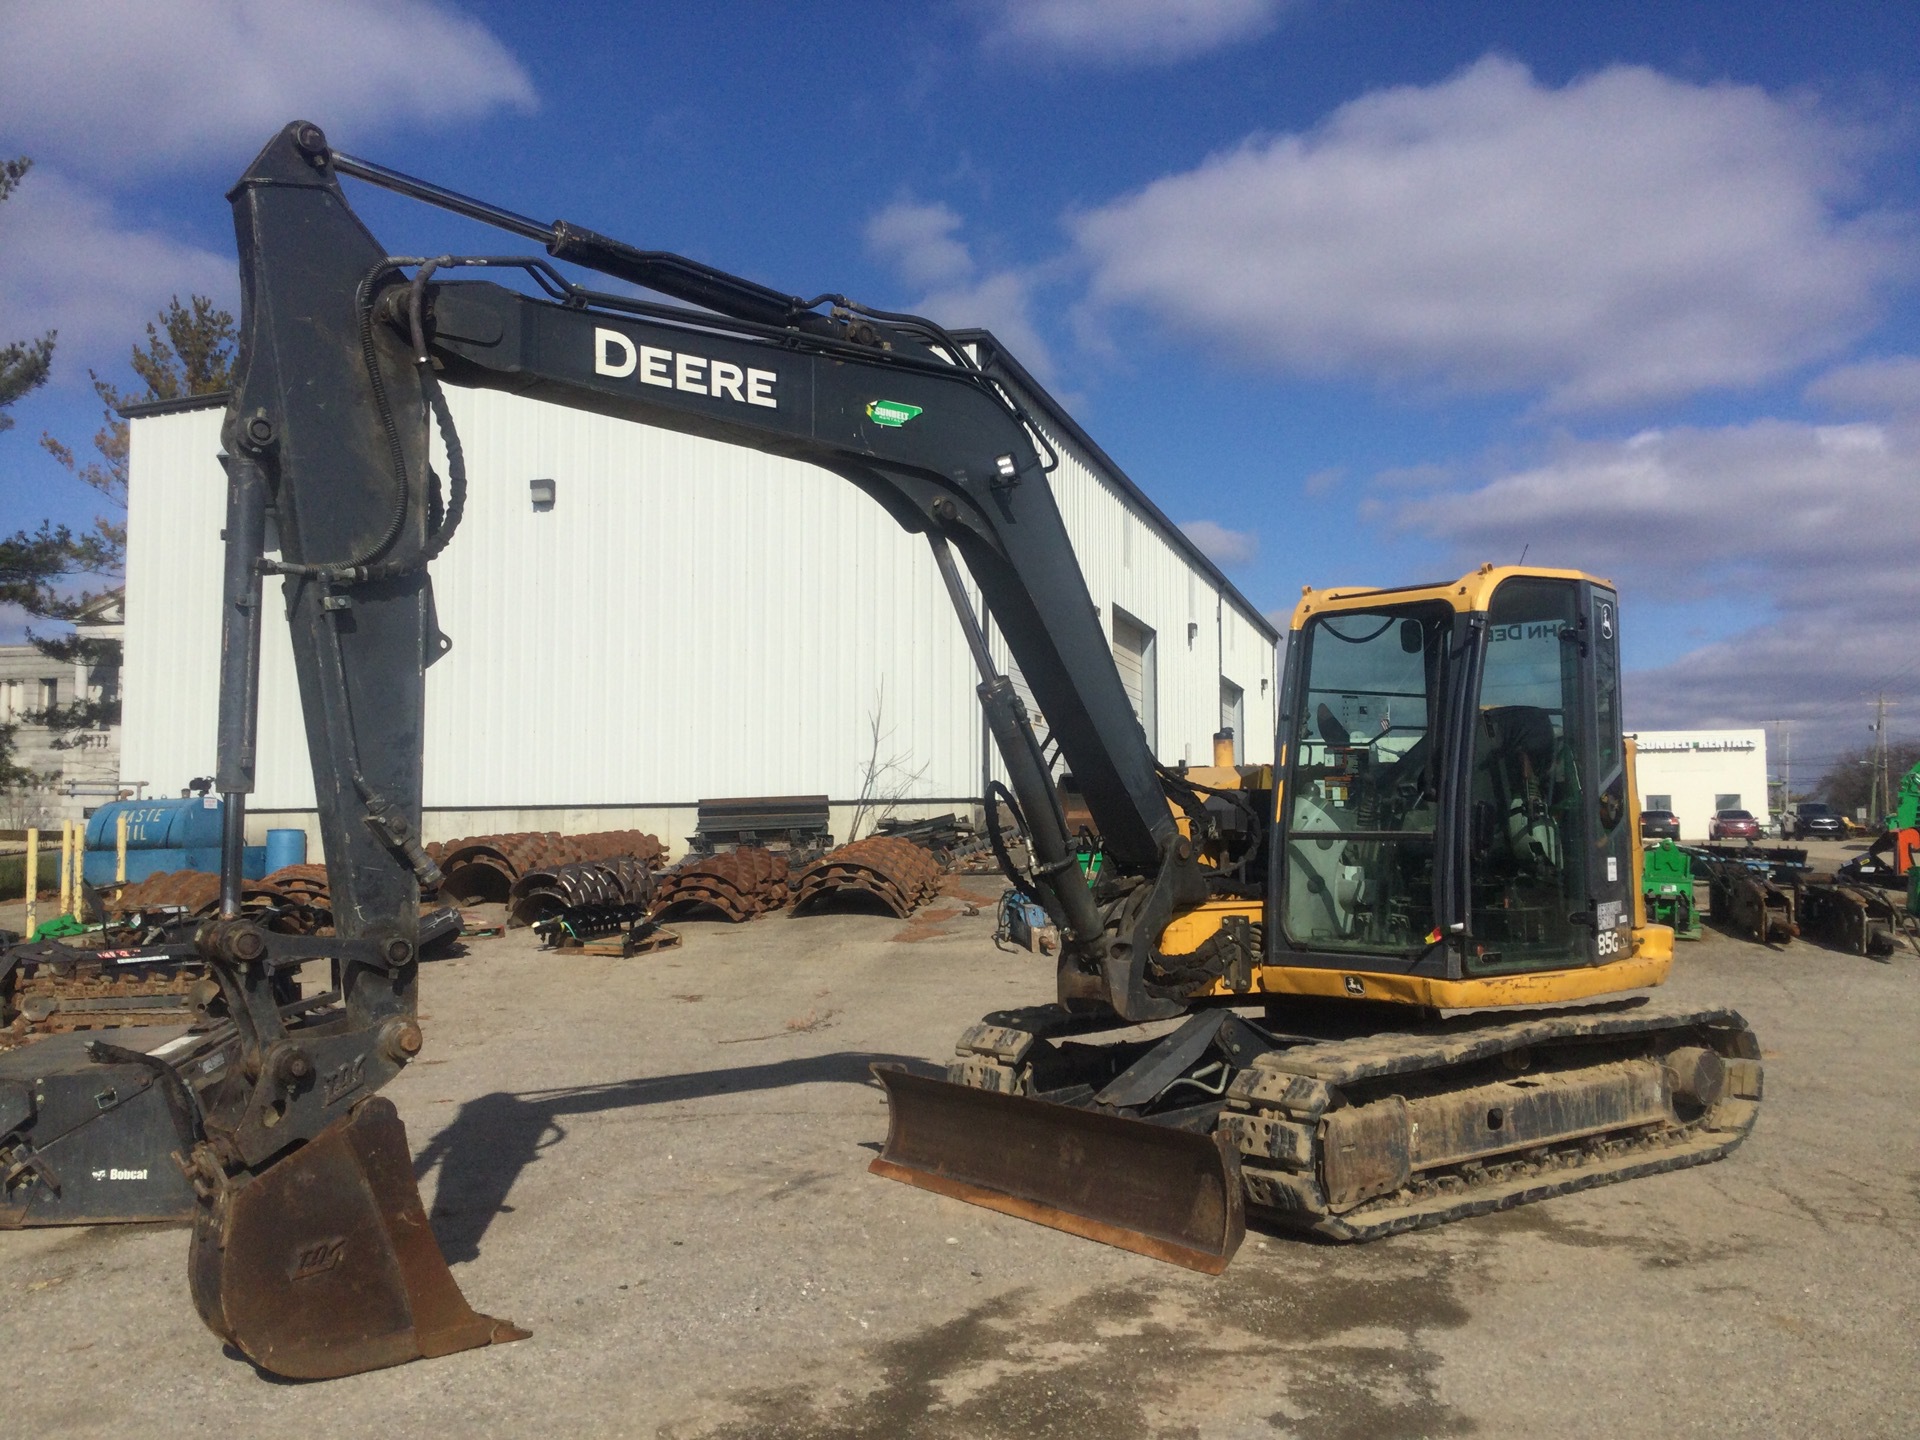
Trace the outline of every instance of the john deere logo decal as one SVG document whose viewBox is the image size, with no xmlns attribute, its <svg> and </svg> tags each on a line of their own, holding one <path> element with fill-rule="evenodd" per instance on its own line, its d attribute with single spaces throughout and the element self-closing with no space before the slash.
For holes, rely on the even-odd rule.
<svg viewBox="0 0 1920 1440">
<path fill-rule="evenodd" d="M 869 419 L 881 426 L 891 428 L 900 428 L 922 413 L 922 407 L 886 400 L 877 400 L 866 404 L 866 413 Z"/>
</svg>

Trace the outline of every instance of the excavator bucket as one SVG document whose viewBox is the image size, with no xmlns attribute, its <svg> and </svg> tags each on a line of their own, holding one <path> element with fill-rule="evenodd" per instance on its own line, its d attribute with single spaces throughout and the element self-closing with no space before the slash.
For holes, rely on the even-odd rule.
<svg viewBox="0 0 1920 1440">
<path fill-rule="evenodd" d="M 1244 1237 L 1244 1207 L 1236 1151 L 1218 1134 L 1202 1134 L 1134 1119 L 917 1076 L 898 1067 L 875 1065 L 873 1071 L 888 1093 L 889 1127 L 886 1143 L 869 1172 L 1212 1275 L 1223 1271 Z"/>
<path fill-rule="evenodd" d="M 420 1198 L 404 1127 L 390 1101 L 375 1096 L 257 1175 L 225 1186 L 196 1216 L 188 1274 L 197 1309 L 208 1326 L 264 1371 L 295 1379 L 333 1378 L 527 1337 L 529 1332 L 476 1312 L 467 1303 L 440 1252 Z"/>
</svg>

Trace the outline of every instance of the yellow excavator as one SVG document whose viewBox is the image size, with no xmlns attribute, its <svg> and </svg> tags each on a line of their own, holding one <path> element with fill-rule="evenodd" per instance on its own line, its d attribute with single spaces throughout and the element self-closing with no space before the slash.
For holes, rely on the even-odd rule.
<svg viewBox="0 0 1920 1440">
<path fill-rule="evenodd" d="M 1618 596 L 1605 581 L 1569 571 L 1487 567 L 1446 585 L 1307 590 L 1292 620 L 1272 767 L 1160 765 L 1131 708 L 1053 497 L 1050 448 L 997 375 L 937 324 L 827 295 L 808 300 L 564 222 L 543 223 L 335 150 L 315 125 L 296 122 L 271 140 L 232 192 L 243 279 L 242 348 L 223 434 L 229 482 L 218 786 L 226 798 L 223 912 L 197 935 L 241 1056 L 230 1083 L 200 1099 L 185 1160 L 200 1199 L 189 1261 L 194 1300 L 208 1326 L 267 1371 L 333 1376 L 522 1336 L 464 1301 L 427 1227 L 398 1113 L 377 1091 L 417 1054 L 417 895 L 440 879 L 418 836 L 425 671 L 444 651 L 428 567 L 456 534 L 467 495 L 463 456 L 441 387 L 481 385 L 800 458 L 853 482 L 931 546 L 980 672 L 979 696 L 1008 779 L 988 800 L 1003 866 L 1061 933 L 1053 998 L 986 1017 L 963 1034 L 945 1080 L 882 1069 L 891 1118 L 877 1173 L 1205 1271 L 1226 1266 L 1252 1209 L 1272 1226 L 1362 1240 L 1724 1156 L 1752 1127 L 1762 1082 L 1755 1038 L 1731 1010 L 1656 1006 L 1640 993 L 1667 978 L 1673 936 L 1641 916 L 1632 757 L 1621 724 Z M 338 935 L 268 934 L 241 912 L 239 863 L 253 764 L 264 577 L 281 577 L 304 707 Z M 532 240 L 541 254 L 407 256 L 388 252 L 353 215 L 341 178 L 371 183 Z M 987 648 L 960 572 L 970 570 L 1050 728 L 1045 744 Z M 273 977 L 317 957 L 339 968 L 337 1007 L 284 1009 Z M 1065 763 L 1093 839 L 1071 834 L 1057 787 Z M 624 282 L 619 292 L 582 286 L 555 259 Z"/>
</svg>

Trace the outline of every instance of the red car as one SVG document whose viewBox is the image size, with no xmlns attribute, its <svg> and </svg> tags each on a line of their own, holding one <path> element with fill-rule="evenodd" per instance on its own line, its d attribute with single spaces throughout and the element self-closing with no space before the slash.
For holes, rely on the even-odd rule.
<svg viewBox="0 0 1920 1440">
<path fill-rule="evenodd" d="M 1709 840 L 1742 839 L 1753 841 L 1759 839 L 1761 831 L 1759 823 L 1751 813 L 1743 809 L 1724 809 L 1716 812 L 1709 825 Z"/>
</svg>

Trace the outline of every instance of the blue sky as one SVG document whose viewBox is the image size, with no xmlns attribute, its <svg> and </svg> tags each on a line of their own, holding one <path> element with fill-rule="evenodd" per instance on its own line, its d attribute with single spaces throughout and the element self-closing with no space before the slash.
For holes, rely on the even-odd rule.
<svg viewBox="0 0 1920 1440">
<path fill-rule="evenodd" d="M 1896 733 L 1920 733 L 1920 571 L 1909 560 L 1920 533 L 1920 8 L 1912 4 L 1438 5 L 1384 0 L 959 0 L 946 4 L 528 5 L 350 0 L 296 7 L 257 0 L 0 4 L 0 151 L 33 155 L 38 168 L 0 214 L 0 338 L 60 327 L 55 379 L 0 437 L 4 523 L 87 519 L 93 500 L 34 447 L 43 429 L 80 443 L 97 427 L 87 367 L 126 383 L 126 348 L 170 292 L 235 296 L 225 187 L 284 119 L 317 119 L 341 146 L 540 217 L 563 217 L 807 294 L 827 290 L 997 330 L 1129 471 L 1263 607 L 1284 613 L 1301 584 L 1430 579 L 1488 559 L 1581 565 L 1623 584 L 1630 720 L 1642 726 L 1796 721 L 1796 767 L 1865 739 L 1868 693 L 1894 695 Z M 499 247 L 499 239 L 360 189 L 362 214 L 395 249 Z"/>
</svg>

